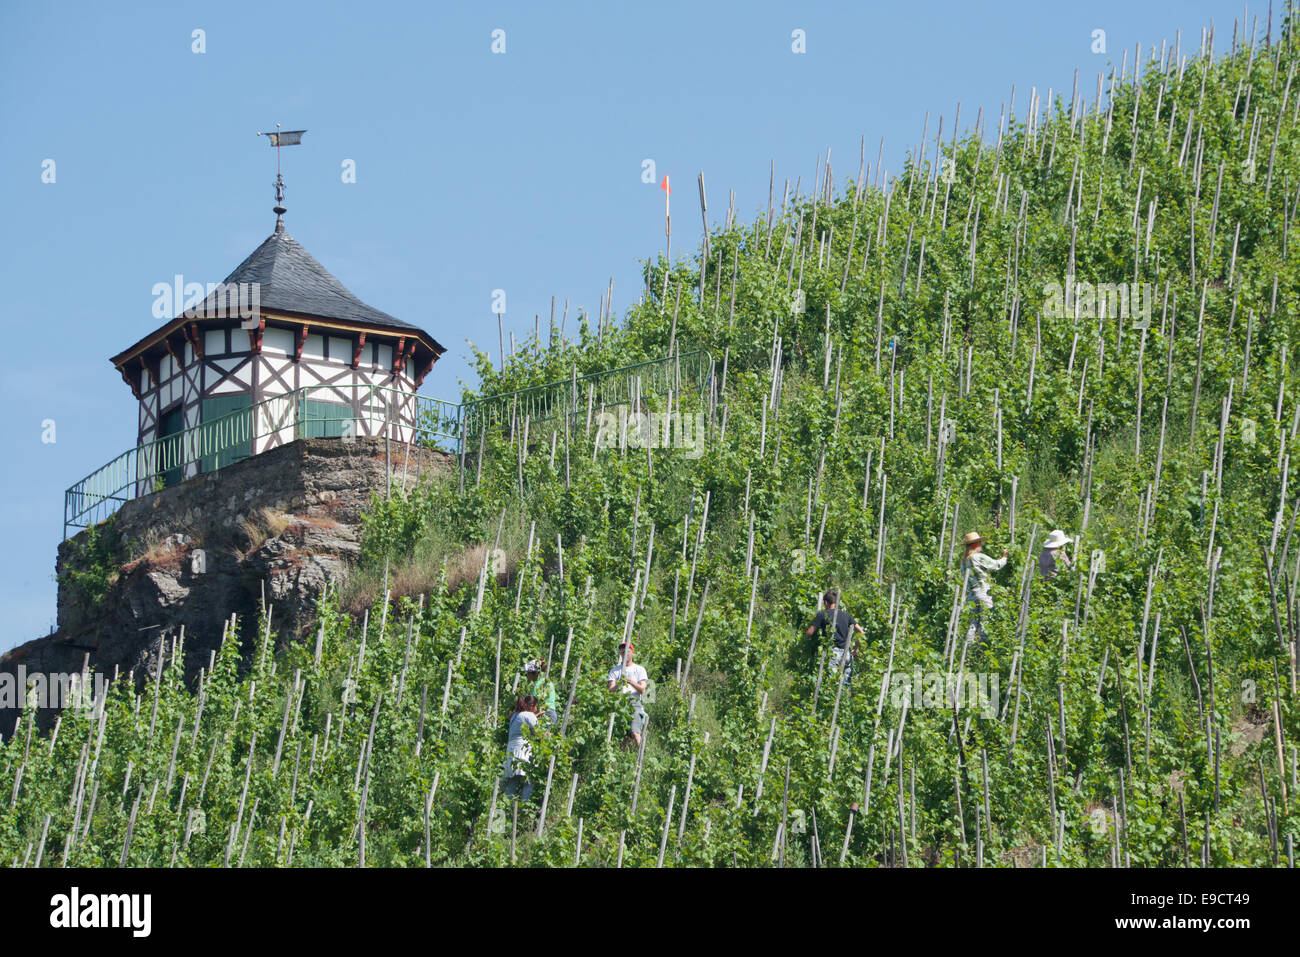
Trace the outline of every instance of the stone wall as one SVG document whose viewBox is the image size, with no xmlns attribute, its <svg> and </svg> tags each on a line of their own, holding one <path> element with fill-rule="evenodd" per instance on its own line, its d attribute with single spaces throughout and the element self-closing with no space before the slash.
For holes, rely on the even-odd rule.
<svg viewBox="0 0 1300 957">
<path fill-rule="evenodd" d="M 57 632 L 17 647 L 0 658 L 0 672 L 77 672 L 86 660 L 100 673 L 153 669 L 160 644 L 167 648 L 184 627 L 184 669 L 191 681 L 220 643 L 224 622 L 233 613 L 249 624 L 255 623 L 263 598 L 272 606 L 272 629 L 280 642 L 297 638 L 310 623 L 318 597 L 328 583 L 342 583 L 360 555 L 362 515 L 374 492 L 385 492 L 387 452 L 395 488 L 414 486 L 418 476 L 455 469 L 455 456 L 413 448 L 407 462 L 403 446 L 377 438 L 299 440 L 122 505 L 111 527 L 119 543 L 112 560 L 107 596 L 90 608 L 81 589 L 66 581 L 66 571 L 86 566 L 86 530 L 60 545 L 58 555 L 59 588 Z M 15 714 L 0 709 L 0 735 L 8 732 Z"/>
</svg>

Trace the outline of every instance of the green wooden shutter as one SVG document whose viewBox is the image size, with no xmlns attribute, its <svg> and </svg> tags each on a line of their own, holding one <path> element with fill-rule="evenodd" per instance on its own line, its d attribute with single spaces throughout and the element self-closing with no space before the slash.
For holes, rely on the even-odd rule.
<svg viewBox="0 0 1300 957">
<path fill-rule="evenodd" d="M 353 419 L 352 409 L 348 405 L 306 398 L 302 398 L 300 406 L 300 422 L 299 435 L 304 438 L 339 437 L 344 434 L 344 422 Z"/>
<path fill-rule="evenodd" d="M 169 487 L 180 483 L 183 478 L 182 442 L 177 436 L 184 428 L 183 408 L 178 406 L 162 415 L 159 427 L 159 466 L 164 487 Z"/>
<path fill-rule="evenodd" d="M 201 472 L 207 472 L 215 470 L 250 456 L 252 432 L 251 397 L 247 393 L 205 399 L 202 403 L 202 421 L 205 427 L 202 431 L 201 442 Z M 234 414 L 243 411 L 244 415 Z"/>
</svg>

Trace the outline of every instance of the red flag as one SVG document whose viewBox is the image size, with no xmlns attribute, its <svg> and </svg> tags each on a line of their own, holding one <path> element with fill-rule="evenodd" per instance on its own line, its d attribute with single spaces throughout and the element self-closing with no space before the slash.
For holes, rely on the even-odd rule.
<svg viewBox="0 0 1300 957">
<path fill-rule="evenodd" d="M 666 174 L 659 188 L 665 191 L 667 194 L 671 195 L 671 190 L 669 182 L 669 178 L 667 174 Z"/>
</svg>

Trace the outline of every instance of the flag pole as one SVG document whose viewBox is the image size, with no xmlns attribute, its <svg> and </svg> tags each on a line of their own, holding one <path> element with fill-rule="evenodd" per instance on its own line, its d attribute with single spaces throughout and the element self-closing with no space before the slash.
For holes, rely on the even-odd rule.
<svg viewBox="0 0 1300 957">
<path fill-rule="evenodd" d="M 277 205 L 273 209 L 277 216 L 277 232 L 282 231 L 282 215 L 286 211 L 283 206 L 284 190 L 281 162 L 281 148 L 285 145 L 300 145 L 302 136 L 307 130 L 282 131 L 280 123 L 276 123 L 277 130 L 273 132 L 258 132 L 257 136 L 269 136 L 269 143 L 276 149 L 277 157 L 277 177 L 275 185 Z"/>
<path fill-rule="evenodd" d="M 666 241 L 666 259 L 671 260 L 671 231 L 670 204 L 671 189 L 670 185 L 669 176 L 666 174 L 660 188 L 665 191 L 665 219 Z"/>
</svg>

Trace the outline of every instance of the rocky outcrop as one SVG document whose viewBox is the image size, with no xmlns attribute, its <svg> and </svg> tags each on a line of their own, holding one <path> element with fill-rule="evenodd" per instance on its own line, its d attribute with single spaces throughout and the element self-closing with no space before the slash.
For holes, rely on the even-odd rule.
<svg viewBox="0 0 1300 957">
<path fill-rule="evenodd" d="M 97 538 L 85 530 L 59 547 L 58 629 L 53 633 L 15 648 L 0 659 L 0 672 L 79 672 L 86 661 L 100 673 L 152 670 L 161 649 L 169 649 L 184 628 L 183 667 L 191 680 L 219 645 L 225 621 L 235 614 L 252 628 L 264 600 L 271 608 L 272 631 L 281 643 L 299 636 L 310 624 L 319 597 L 327 584 L 342 583 L 360 556 L 361 516 L 375 492 L 384 493 L 390 466 L 395 488 L 404 480 L 409 488 L 429 472 L 455 469 L 454 455 L 413 449 L 407 462 L 402 447 L 373 438 L 300 440 L 124 504 L 108 526 L 101 525 Z M 0 735 L 12 726 L 14 713 L 0 708 Z M 78 582 L 74 570 L 96 578 L 97 589 Z"/>
</svg>

